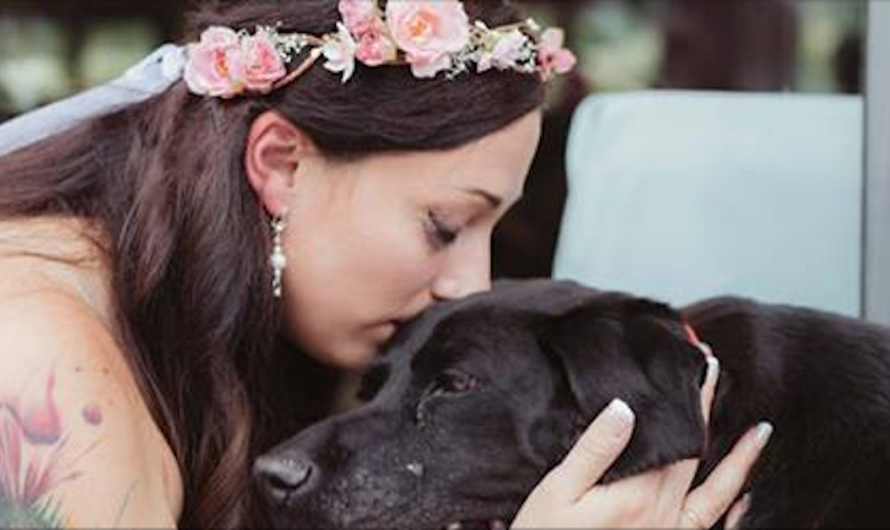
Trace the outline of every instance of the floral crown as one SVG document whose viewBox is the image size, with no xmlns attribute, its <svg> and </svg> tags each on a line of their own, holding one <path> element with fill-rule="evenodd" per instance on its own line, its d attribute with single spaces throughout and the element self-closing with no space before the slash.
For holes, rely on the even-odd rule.
<svg viewBox="0 0 890 530">
<path fill-rule="evenodd" d="M 493 69 L 540 75 L 544 81 L 574 68 L 576 57 L 564 47 L 564 32 L 557 28 L 542 30 L 533 18 L 521 23 L 489 28 L 480 20 L 471 25 L 461 0 L 390 0 L 382 10 L 377 0 L 340 0 L 339 9 L 342 19 L 337 25 L 338 31 L 320 37 L 301 33 L 280 33 L 279 27 L 257 26 L 255 33 L 216 26 L 203 31 L 200 42 L 187 45 L 183 78 L 192 93 L 213 97 L 230 98 L 246 94 L 266 94 L 291 82 L 307 71 L 321 57 L 325 57 L 325 69 L 341 75 L 344 84 L 353 76 L 357 61 L 366 66 L 409 65 L 415 78 L 432 78 L 442 71 L 450 78 L 474 69 L 478 74 Z M 288 71 L 291 64 L 308 49 L 308 58 Z"/>
</svg>

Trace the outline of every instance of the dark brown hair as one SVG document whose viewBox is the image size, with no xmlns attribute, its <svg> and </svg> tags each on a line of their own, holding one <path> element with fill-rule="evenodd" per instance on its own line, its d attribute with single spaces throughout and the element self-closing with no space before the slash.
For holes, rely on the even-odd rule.
<svg viewBox="0 0 890 530">
<path fill-rule="evenodd" d="M 445 149 L 460 146 L 502 128 L 543 104 L 543 88 L 537 76 L 493 71 L 431 80 L 416 80 L 405 67 L 358 68 L 353 79 L 346 85 L 319 63 L 298 80 L 271 95 L 225 100 L 192 96 L 181 83 L 156 98 L 97 119 L 0 159 L 0 219 L 56 215 L 75 216 L 97 222 L 105 232 L 118 322 L 128 360 L 156 420 L 178 459 L 185 485 L 185 507 L 179 524 L 185 527 L 233 528 L 247 524 L 250 461 L 258 445 L 254 435 L 273 408 L 264 404 L 268 360 L 275 347 L 279 308 L 272 296 L 267 257 L 271 249 L 268 218 L 245 178 L 243 162 L 249 126 L 263 111 L 276 110 L 306 132 L 330 158 L 350 159 L 384 151 Z M 256 24 L 282 24 L 282 30 L 318 34 L 335 31 L 339 16 L 336 0 L 231 0 L 207 3 L 189 17 L 189 41 L 211 24 L 252 30 Z M 516 11 L 501 1 L 465 0 L 469 16 L 493 26 L 520 20 Z"/>
</svg>

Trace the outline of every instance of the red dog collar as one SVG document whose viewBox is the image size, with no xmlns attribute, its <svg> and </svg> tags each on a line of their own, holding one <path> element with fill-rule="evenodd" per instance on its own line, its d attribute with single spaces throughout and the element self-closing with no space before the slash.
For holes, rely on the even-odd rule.
<svg viewBox="0 0 890 530">
<path fill-rule="evenodd" d="M 701 350 L 705 355 L 710 357 L 713 356 L 713 352 L 709 345 L 705 342 L 701 341 L 698 335 L 692 326 L 688 323 L 684 323 L 683 325 L 689 342 Z"/>
</svg>

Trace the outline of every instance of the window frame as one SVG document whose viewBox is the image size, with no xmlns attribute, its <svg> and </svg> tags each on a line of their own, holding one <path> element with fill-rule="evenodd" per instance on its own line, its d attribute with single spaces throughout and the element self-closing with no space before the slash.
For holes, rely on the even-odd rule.
<svg viewBox="0 0 890 530">
<path fill-rule="evenodd" d="M 869 321 L 890 326 L 890 65 L 890 3 L 879 0 L 869 0 L 868 7 L 865 64 L 865 101 L 866 105 L 863 202 L 863 241 L 862 316 Z"/>
</svg>

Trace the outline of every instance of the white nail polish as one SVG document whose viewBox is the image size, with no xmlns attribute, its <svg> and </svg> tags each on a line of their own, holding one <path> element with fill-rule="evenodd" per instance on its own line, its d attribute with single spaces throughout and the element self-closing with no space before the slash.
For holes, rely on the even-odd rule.
<svg viewBox="0 0 890 530">
<path fill-rule="evenodd" d="M 757 444 L 761 447 L 765 446 L 770 439 L 774 431 L 774 427 L 771 423 L 767 422 L 762 422 L 757 426 L 756 430 L 755 439 Z"/>
<path fill-rule="evenodd" d="M 629 424 L 634 422 L 635 418 L 635 414 L 626 402 L 620 399 L 614 399 L 606 409 L 607 414 L 617 419 L 624 424 Z"/>
</svg>

